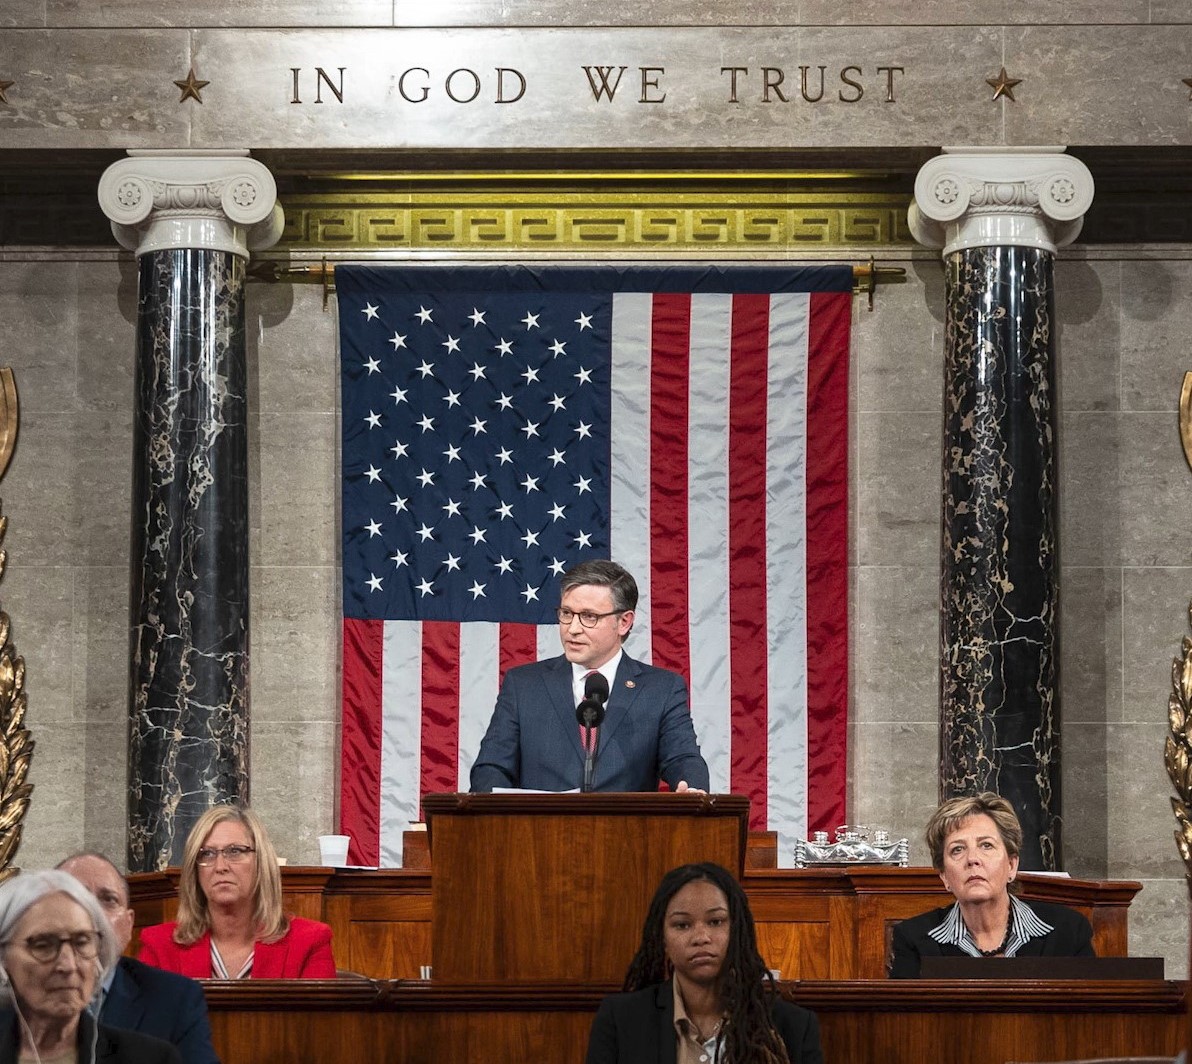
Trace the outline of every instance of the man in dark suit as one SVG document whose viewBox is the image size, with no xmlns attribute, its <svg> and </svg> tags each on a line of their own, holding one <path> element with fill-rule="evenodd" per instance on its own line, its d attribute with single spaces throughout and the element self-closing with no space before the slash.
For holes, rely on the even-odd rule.
<svg viewBox="0 0 1192 1064">
<path fill-rule="evenodd" d="M 121 957 L 104 986 L 97 1017 L 104 1026 L 148 1034 L 169 1042 L 177 1047 L 185 1064 L 220 1064 L 212 1044 L 206 1003 L 201 986 L 193 980 L 154 968 L 128 957 Z M 134 914 L 129 905 L 128 884 L 113 863 L 101 854 L 85 853 L 67 858 L 57 867 L 78 879 L 98 900 L 114 930 L 121 951 L 127 948 L 133 930 Z"/>
<path fill-rule="evenodd" d="M 575 714 L 591 673 L 599 672 L 609 684 L 605 719 L 591 737 L 595 753 L 593 791 L 655 791 L 661 778 L 675 791 L 708 791 L 708 767 L 700 753 L 690 715 L 686 685 L 678 674 L 636 661 L 624 653 L 622 645 L 633 626 L 638 593 L 634 579 L 624 568 L 608 560 L 581 563 L 563 575 L 558 613 L 563 656 L 509 670 L 505 677 L 493 715 L 470 774 L 471 791 L 490 791 L 497 787 L 555 791 L 571 790 L 580 786 L 585 762 L 584 738 Z"/>
</svg>

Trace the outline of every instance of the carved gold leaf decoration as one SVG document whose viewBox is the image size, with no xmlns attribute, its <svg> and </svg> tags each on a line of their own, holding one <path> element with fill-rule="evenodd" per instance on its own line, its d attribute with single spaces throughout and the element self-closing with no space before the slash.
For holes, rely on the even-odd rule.
<svg viewBox="0 0 1192 1064">
<path fill-rule="evenodd" d="M 1179 408 L 1179 420 L 1181 440 L 1187 462 L 1192 466 L 1192 372 L 1186 372 L 1183 379 Z"/>
<path fill-rule="evenodd" d="M 1164 759 L 1167 773 L 1178 795 L 1170 800 L 1178 826 L 1174 834 L 1176 845 L 1185 864 L 1190 891 L 1192 891 L 1192 775 L 1192 638 L 1185 636 L 1182 641 L 1181 656 L 1172 661 L 1172 690 L 1169 700 L 1169 734 L 1165 742 Z M 1192 622 L 1192 605 L 1188 613 Z"/>
<path fill-rule="evenodd" d="M 24 723 L 26 709 L 25 664 L 10 640 L 11 624 L 8 615 L 0 609 L 0 883 L 20 870 L 11 864 L 20 844 L 23 822 L 33 788 L 27 780 L 33 750 L 35 745 Z M 0 545 L 7 530 L 7 518 L 0 515 Z M 7 561 L 6 551 L 0 548 L 0 578 Z"/>
<path fill-rule="evenodd" d="M 19 406 L 14 374 L 11 368 L 3 366 L 0 370 L 0 479 L 4 475 L 11 459 L 16 442 L 19 417 Z"/>
</svg>

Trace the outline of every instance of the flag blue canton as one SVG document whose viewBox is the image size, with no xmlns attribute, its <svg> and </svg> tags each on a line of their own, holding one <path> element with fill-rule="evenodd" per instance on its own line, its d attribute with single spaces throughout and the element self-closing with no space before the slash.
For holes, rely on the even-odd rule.
<svg viewBox="0 0 1192 1064">
<path fill-rule="evenodd" d="M 447 291 L 430 294 L 382 293 L 368 278 L 337 270 L 340 307 L 343 440 L 343 569 L 344 616 L 366 619 L 548 623 L 554 620 L 559 574 L 579 561 L 608 556 L 610 348 L 612 301 L 611 293 Z"/>
</svg>

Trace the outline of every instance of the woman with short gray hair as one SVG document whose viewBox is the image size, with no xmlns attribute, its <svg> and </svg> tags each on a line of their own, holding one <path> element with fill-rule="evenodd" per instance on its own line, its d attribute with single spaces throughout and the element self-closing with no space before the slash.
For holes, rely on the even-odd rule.
<svg viewBox="0 0 1192 1064">
<path fill-rule="evenodd" d="M 0 1060 L 62 1060 L 77 1064 L 181 1064 L 176 1048 L 155 1038 L 95 1024 L 86 1008 L 119 955 L 115 936 L 94 896 L 71 875 L 55 870 L 18 874 L 0 885 Z"/>
</svg>

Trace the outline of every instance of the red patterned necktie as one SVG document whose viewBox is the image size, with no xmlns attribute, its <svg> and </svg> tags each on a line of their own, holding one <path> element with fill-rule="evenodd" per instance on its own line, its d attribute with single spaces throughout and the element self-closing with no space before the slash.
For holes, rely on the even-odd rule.
<svg viewBox="0 0 1192 1064">
<path fill-rule="evenodd" d="M 581 746 L 586 753 L 596 748 L 598 736 L 598 727 L 592 727 L 589 732 L 582 723 L 579 726 Z M 589 670 L 584 676 L 584 688 L 586 691 L 586 682 L 588 678 L 596 674 L 599 670 Z M 585 743 L 586 736 L 590 734 L 590 739 Z"/>
</svg>

